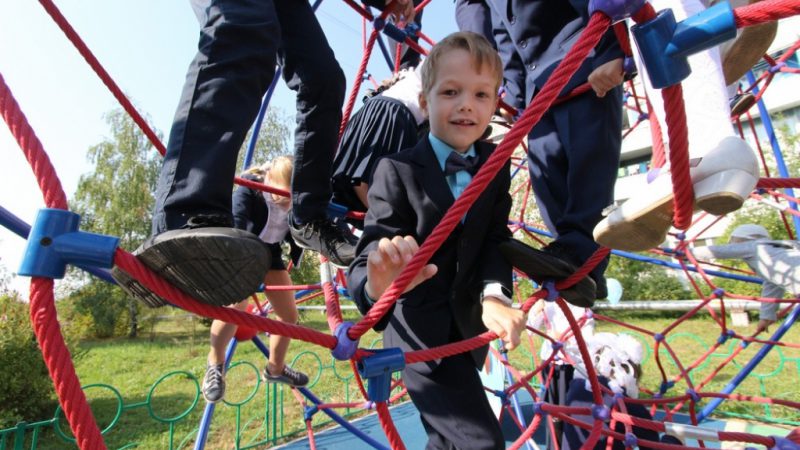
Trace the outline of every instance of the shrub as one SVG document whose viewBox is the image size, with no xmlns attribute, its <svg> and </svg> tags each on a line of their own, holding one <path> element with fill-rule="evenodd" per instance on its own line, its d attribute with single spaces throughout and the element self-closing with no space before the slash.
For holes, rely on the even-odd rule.
<svg viewBox="0 0 800 450">
<path fill-rule="evenodd" d="M 2 294 L 0 298 L 0 387 L 0 429 L 13 426 L 20 421 L 37 421 L 52 416 L 55 407 L 53 387 L 34 335 L 29 317 L 28 307 L 16 295 Z"/>
</svg>

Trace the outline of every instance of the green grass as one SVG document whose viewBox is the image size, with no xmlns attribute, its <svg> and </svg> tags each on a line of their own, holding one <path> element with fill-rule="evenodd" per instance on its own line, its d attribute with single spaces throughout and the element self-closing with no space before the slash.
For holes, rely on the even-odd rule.
<svg viewBox="0 0 800 450">
<path fill-rule="evenodd" d="M 137 340 L 119 339 L 80 342 L 75 363 L 82 385 L 101 383 L 113 386 L 124 397 L 123 413 L 119 421 L 105 437 L 109 448 L 120 448 L 132 442 L 145 449 L 167 449 L 170 444 L 169 425 L 152 419 L 152 415 L 164 418 L 175 417 L 190 408 L 196 396 L 196 385 L 192 377 L 202 379 L 207 351 L 208 328 L 188 317 L 157 323 L 152 333 L 148 330 Z M 252 365 L 242 364 L 229 371 L 227 401 L 242 402 L 258 387 L 254 397 L 241 408 L 242 422 L 252 421 L 243 429 L 242 445 L 303 430 L 302 409 L 290 390 L 266 388 L 258 382 L 257 373 L 264 365 L 263 357 L 253 345 L 244 342 L 237 348 L 236 361 L 249 361 Z M 308 373 L 312 379 L 311 390 L 326 402 L 358 401 L 362 398 L 353 380 L 349 363 L 334 362 L 329 353 L 311 344 L 295 341 L 290 350 L 294 366 Z M 737 392 L 800 401 L 797 386 L 800 381 L 800 351 L 791 347 L 772 352 L 756 370 L 760 377 L 750 377 Z M 705 314 L 701 314 L 667 334 L 667 340 L 684 364 L 690 364 L 718 339 L 720 328 Z M 231 448 L 235 439 L 236 407 L 219 404 L 216 410 L 207 449 Z M 101 427 L 108 426 L 120 405 L 114 393 L 105 387 L 85 390 Z M 767 413 L 781 419 L 800 420 L 797 410 L 778 407 L 767 408 L 750 402 L 724 402 L 719 411 L 736 414 L 762 415 Z M 673 313 L 613 313 L 615 319 L 654 331 L 661 331 L 680 316 Z M 738 342 L 730 341 L 693 372 L 692 380 L 697 383 L 712 372 Z M 644 365 L 645 369 L 642 386 L 656 391 L 662 381 L 652 353 L 653 338 L 642 338 L 650 349 Z M 173 442 L 175 447 L 197 427 L 203 406 L 201 401 L 175 428 Z M 530 348 L 527 344 L 510 354 L 512 364 L 523 371 L 533 370 Z M 719 391 L 739 369 L 734 363 L 728 364 L 703 391 Z M 319 330 L 327 330 L 324 313 L 307 311 L 301 318 L 302 324 Z M 69 448 L 49 431 L 41 439 L 39 449 Z M 662 361 L 669 380 L 678 373 L 670 358 L 662 354 Z M 754 345 L 735 358 L 736 365 L 746 363 L 759 347 Z M 800 342 L 800 331 L 793 329 L 784 337 L 783 342 Z M 680 381 L 666 396 L 674 396 L 684 393 L 688 385 Z M 372 332 L 362 340 L 362 347 L 376 345 L 378 336 Z M 266 414 L 281 411 L 276 404 L 283 404 L 284 417 L 271 415 L 270 423 L 262 423 Z M 619 331 L 620 327 L 599 322 L 598 331 Z M 154 388 L 156 380 L 170 372 L 179 372 Z M 313 423 L 320 424 L 328 418 L 317 413 Z M 151 395 L 151 412 L 145 405 Z M 182 448 L 192 448 L 191 440 Z M 533 348 L 538 349 L 538 342 L 533 340 Z M 747 330 L 735 329 L 744 334 L 753 329 Z"/>
</svg>

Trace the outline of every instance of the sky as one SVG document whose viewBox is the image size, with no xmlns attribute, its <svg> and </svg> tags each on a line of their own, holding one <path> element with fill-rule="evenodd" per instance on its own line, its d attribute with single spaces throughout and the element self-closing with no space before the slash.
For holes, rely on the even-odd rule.
<svg viewBox="0 0 800 450">
<path fill-rule="evenodd" d="M 87 149 L 110 135 L 103 115 L 118 107 L 118 103 L 38 2 L 13 0 L 4 2 L 3 12 L 0 16 L 0 72 L 49 156 L 68 199 L 73 197 L 80 176 L 92 170 L 86 158 Z M 196 51 L 199 27 L 188 0 L 55 0 L 56 5 L 115 81 L 166 140 L 188 66 Z M 28 163 L 7 127 L 0 125 L 0 205 L 29 224 L 34 221 L 37 211 L 44 206 L 42 195 Z M 347 77 L 348 96 L 362 56 L 361 17 L 341 0 L 325 0 L 316 14 Z M 435 0 L 427 7 L 423 30 L 435 41 L 456 30 L 452 0 Z M 0 225 L 0 264 L 10 275 L 17 271 L 25 248 L 25 241 Z M 290 114 L 294 114 L 294 96 L 280 80 L 271 104 Z M 386 62 L 376 49 L 367 69 L 378 81 L 390 75 Z M 29 278 L 13 276 L 11 287 L 27 296 Z"/>
</svg>

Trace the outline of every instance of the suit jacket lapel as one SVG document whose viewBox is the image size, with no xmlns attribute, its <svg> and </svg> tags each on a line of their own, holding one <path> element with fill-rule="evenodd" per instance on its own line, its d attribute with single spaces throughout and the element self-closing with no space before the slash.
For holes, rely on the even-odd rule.
<svg viewBox="0 0 800 450">
<path fill-rule="evenodd" d="M 418 179 L 422 186 L 425 192 L 439 211 L 440 215 L 443 216 L 454 202 L 452 194 L 428 139 L 424 136 L 414 149 L 414 155 L 413 160 L 420 166 L 421 170 L 417 173 Z"/>
</svg>

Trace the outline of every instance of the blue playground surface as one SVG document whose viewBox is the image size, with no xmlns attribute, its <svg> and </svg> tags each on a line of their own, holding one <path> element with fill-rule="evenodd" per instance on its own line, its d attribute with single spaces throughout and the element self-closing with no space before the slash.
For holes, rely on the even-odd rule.
<svg viewBox="0 0 800 450">
<path fill-rule="evenodd" d="M 428 439 L 420 422 L 418 412 L 410 401 L 390 408 L 394 423 L 407 449 L 423 449 Z M 316 449 L 321 450 L 327 449 L 366 450 L 375 448 L 341 427 L 335 427 L 315 434 Z M 388 449 L 390 448 L 379 422 L 377 414 L 372 414 L 350 422 L 353 426 Z M 708 429 L 733 431 L 731 425 L 738 424 L 749 429 L 753 427 L 743 422 L 709 419 L 702 422 L 701 426 Z M 505 413 L 502 425 L 506 439 L 506 445 L 510 446 L 519 435 L 519 431 L 514 424 L 512 419 Z M 533 417 L 533 403 L 527 393 L 520 392 L 520 404 L 524 417 Z M 310 449 L 307 437 L 275 448 L 286 450 Z M 545 427 L 541 424 L 532 438 L 539 447 L 544 449 L 546 437 Z M 784 436 L 788 431 L 779 428 L 766 426 L 758 426 L 760 434 Z M 673 422 L 690 424 L 689 416 L 682 415 L 673 415 Z M 705 441 L 706 448 L 720 448 L 719 442 Z M 697 441 L 688 440 L 685 445 L 698 446 Z M 664 414 L 657 414 L 655 418 L 660 419 Z M 734 430 L 745 431 L 743 427 Z"/>
</svg>

